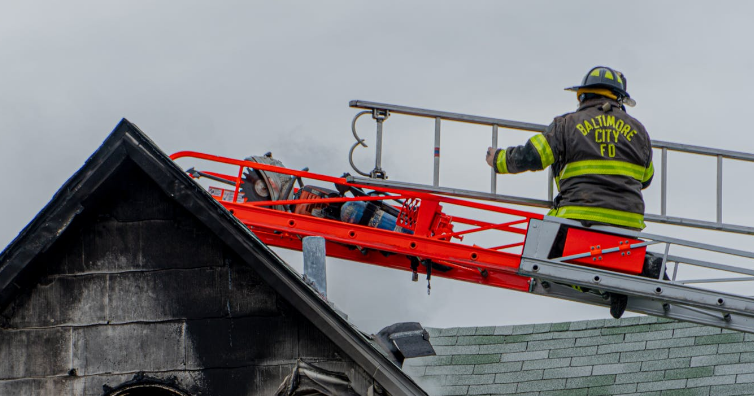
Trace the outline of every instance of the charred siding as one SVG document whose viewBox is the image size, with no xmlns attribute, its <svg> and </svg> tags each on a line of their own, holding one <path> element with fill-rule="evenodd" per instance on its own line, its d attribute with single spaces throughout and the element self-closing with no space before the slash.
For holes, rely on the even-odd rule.
<svg viewBox="0 0 754 396">
<path fill-rule="evenodd" d="M 190 213 L 175 203 L 137 166 L 126 159 L 98 190 L 83 203 L 83 211 L 46 252 L 36 257 L 23 271 L 17 282 L 23 291 L 2 309 L 0 343 L 0 394 L 48 394 L 103 395 L 103 384 L 113 387 L 131 379 L 138 371 L 155 378 L 172 378 L 178 387 L 196 395 L 234 395 L 271 394 L 283 380 L 298 359 L 323 362 L 323 366 L 351 370 L 353 364 L 322 332 L 293 308 L 256 273 L 253 263 L 243 262 Z"/>
</svg>

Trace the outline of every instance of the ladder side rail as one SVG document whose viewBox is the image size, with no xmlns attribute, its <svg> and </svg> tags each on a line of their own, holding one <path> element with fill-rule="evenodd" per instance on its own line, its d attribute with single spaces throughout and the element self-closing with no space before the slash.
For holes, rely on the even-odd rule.
<svg viewBox="0 0 754 396">
<path fill-rule="evenodd" d="M 653 148 L 661 149 L 665 148 L 672 151 L 682 152 L 692 154 L 696 154 L 715 157 L 720 156 L 729 159 L 739 160 L 749 162 L 754 162 L 754 154 L 742 152 L 699 146 L 671 142 L 665 141 L 653 140 L 652 143 Z"/>
<path fill-rule="evenodd" d="M 410 195 L 384 195 L 380 196 L 349 197 L 329 198 L 305 199 L 276 200 L 272 201 L 262 201 L 244 202 L 245 205 L 256 207 L 262 207 L 282 205 L 309 204 L 314 204 L 321 203 L 319 204 L 341 203 L 358 201 L 363 202 L 407 199 L 413 197 Z"/>
<path fill-rule="evenodd" d="M 700 249 L 730 255 L 754 259 L 754 252 L 747 251 L 698 242 L 694 241 L 685 240 L 678 238 L 670 237 L 647 233 L 641 232 L 636 234 L 638 238 L 644 239 L 648 239 L 659 242 L 669 243 L 681 246 Z M 607 228 L 616 229 L 613 227 L 592 227 L 596 230 Z M 552 221 L 553 217 L 547 217 L 548 220 Z"/>
<path fill-rule="evenodd" d="M 670 305 L 658 299 L 638 296 L 632 296 L 628 301 L 627 310 L 657 317 L 694 323 L 745 332 L 754 333 L 754 318 L 742 315 L 732 316 L 727 322 L 723 316 L 714 312 L 705 312 L 678 304 Z M 594 294 L 578 292 L 570 287 L 550 282 L 533 279 L 531 293 L 539 295 L 599 306 L 609 307 L 609 302 Z"/>
<path fill-rule="evenodd" d="M 529 278 L 519 276 L 509 271 L 500 271 L 494 268 L 477 266 L 472 268 L 438 260 L 439 264 L 451 266 L 452 270 L 445 272 L 436 270 L 431 271 L 432 277 L 439 277 L 488 286 L 525 292 L 529 290 Z M 406 255 L 394 254 L 386 255 L 377 250 L 368 248 L 355 249 L 347 245 L 326 239 L 326 256 L 350 261 L 410 272 L 412 271 L 410 259 Z M 250 227 L 254 234 L 267 245 L 288 249 L 302 251 L 301 234 L 289 233 L 281 233 L 280 231 L 252 225 L 244 224 Z M 428 273 L 425 265 L 420 265 L 417 269 L 417 273 L 424 274 Z M 486 270 L 486 276 L 482 276 L 480 269 Z"/>
<path fill-rule="evenodd" d="M 754 276 L 750 276 L 748 277 L 722 278 L 704 279 L 695 279 L 679 281 L 675 283 L 682 284 L 690 284 L 713 283 L 717 283 L 740 282 L 747 282 L 754 281 Z"/>
<path fill-rule="evenodd" d="M 691 219 L 672 216 L 665 216 L 647 213 L 644 218 L 646 221 L 658 223 L 702 229 L 727 232 L 748 235 L 754 235 L 754 227 L 740 225 L 727 223 L 719 223 L 708 221 Z"/>
<path fill-rule="evenodd" d="M 731 159 L 754 163 L 754 154 L 728 150 L 705 147 L 657 140 L 652 142 L 653 148 L 662 150 L 661 192 L 660 197 L 661 203 L 660 214 L 646 214 L 646 219 L 650 221 L 706 229 L 712 229 L 745 234 L 754 234 L 754 228 L 723 223 L 723 199 L 722 168 L 724 159 Z M 717 157 L 717 182 L 716 187 L 715 222 L 709 222 L 701 220 L 667 216 L 667 154 L 668 150 L 690 154 L 712 156 Z M 493 146 L 497 147 L 498 127 L 534 132 L 542 132 L 546 129 L 546 125 L 464 114 L 358 100 L 353 100 L 349 102 L 350 107 L 435 119 L 435 167 L 433 177 L 433 185 L 439 188 L 439 125 L 442 120 L 454 121 L 489 126 L 493 127 L 493 135 L 492 140 Z M 551 171 L 548 178 L 547 201 L 551 202 L 553 197 L 553 176 Z M 490 184 L 490 193 L 495 194 L 497 190 L 497 180 L 493 169 Z"/>
<path fill-rule="evenodd" d="M 343 202 L 351 200 L 390 200 L 410 197 L 422 200 L 430 200 L 494 212 L 529 218 L 541 219 L 543 215 L 474 201 L 466 201 L 433 193 L 431 187 L 425 191 L 406 189 L 402 188 L 401 183 L 392 182 L 376 184 L 374 179 L 358 178 L 351 176 L 344 178 L 333 177 L 305 171 L 301 171 L 248 161 L 237 160 L 228 158 L 209 155 L 201 153 L 184 151 L 171 155 L 177 159 L 187 157 L 192 157 L 200 159 L 233 165 L 239 165 L 240 170 L 245 167 L 263 170 L 270 172 L 285 174 L 303 178 L 333 183 L 348 186 L 362 188 L 366 187 L 378 192 L 398 194 L 383 196 L 355 198 L 327 198 L 317 201 L 323 203 L 330 201 L 335 202 Z M 298 201 L 262 201 L 246 204 L 265 206 L 275 204 L 300 202 Z M 233 178 L 228 175 L 221 175 L 227 178 Z M 360 183 L 365 180 L 369 183 Z"/>
<path fill-rule="evenodd" d="M 715 263 L 708 261 L 695 259 L 673 255 L 667 255 L 667 262 L 672 262 L 691 265 L 693 266 L 712 269 L 728 272 L 754 276 L 754 270 L 746 268 L 739 267 L 723 264 Z"/>
<path fill-rule="evenodd" d="M 395 105 L 357 100 L 354 100 L 349 103 L 350 107 L 374 110 L 386 110 L 396 114 L 401 114 L 429 118 L 440 118 L 444 120 L 491 126 L 495 125 L 506 128 L 535 132 L 544 132 L 547 126 L 540 124 L 522 122 L 496 118 L 477 116 L 451 112 L 439 111 Z"/>
<path fill-rule="evenodd" d="M 367 186 L 374 189 L 387 187 L 407 191 L 430 193 L 470 199 L 476 199 L 504 203 L 550 209 L 551 205 L 551 201 L 490 193 L 461 189 L 445 187 L 435 187 L 426 185 L 404 182 L 378 180 L 352 176 L 347 176 L 346 180 L 351 183 Z"/>
<path fill-rule="evenodd" d="M 504 128 L 515 129 L 533 132 L 544 132 L 547 125 L 514 121 L 510 120 L 431 110 L 379 103 L 356 100 L 350 102 L 350 106 L 356 108 L 384 110 L 388 110 L 393 113 L 433 118 L 438 118 L 449 120 L 490 126 L 497 125 Z M 652 140 L 652 146 L 659 149 L 666 148 L 670 150 L 698 154 L 713 156 L 721 155 L 726 158 L 754 162 L 754 154 L 742 152 L 698 146 L 686 144 L 657 140 Z"/>
<path fill-rule="evenodd" d="M 728 150 L 719 149 L 662 141 L 653 141 L 653 148 L 658 148 L 662 150 L 662 172 L 661 205 L 661 216 L 666 216 L 667 194 L 667 154 L 668 150 L 689 154 L 701 155 L 705 156 L 716 157 L 716 182 L 715 223 L 723 225 L 723 159 L 730 159 L 753 163 L 754 161 L 754 154 Z"/>
<path fill-rule="evenodd" d="M 409 257 L 419 257 L 423 259 L 430 259 L 434 262 L 448 262 L 455 266 L 477 269 L 477 275 L 480 280 L 486 276 L 481 269 L 503 272 L 516 276 L 520 261 L 520 254 L 502 252 L 478 246 L 450 242 L 371 227 L 320 218 L 316 217 L 222 201 L 222 205 L 231 210 L 242 223 L 253 228 L 259 227 L 283 233 L 305 236 L 321 236 L 329 241 L 351 246 L 357 246 L 361 250 L 374 250 L 378 253 L 386 252 Z"/>
<path fill-rule="evenodd" d="M 288 168 L 277 167 L 277 166 L 219 156 L 193 151 L 180 151 L 169 156 L 174 161 L 183 158 L 194 158 L 214 162 L 238 166 L 242 169 L 246 167 L 256 169 L 284 174 L 304 178 L 316 179 L 322 181 L 340 184 L 347 184 L 345 177 L 336 177 L 319 174 L 306 171 L 302 171 Z"/>
<path fill-rule="evenodd" d="M 666 302 L 696 307 L 722 313 L 736 313 L 754 318 L 754 312 L 750 308 L 754 303 L 754 298 L 675 283 L 671 283 L 659 280 L 630 275 L 551 260 L 526 256 L 522 260 L 519 275 L 561 283 L 629 295 L 662 300 Z"/>
<path fill-rule="evenodd" d="M 435 187 L 420 184 L 372 179 L 352 176 L 347 176 L 346 181 L 372 188 L 388 187 L 408 191 L 424 192 L 470 199 L 477 199 L 509 204 L 549 209 L 552 201 L 482 192 L 477 191 L 444 187 Z M 646 213 L 644 221 L 703 229 L 728 232 L 749 235 L 754 235 L 754 227 L 682 218 L 680 217 L 668 216 Z"/>
<path fill-rule="evenodd" d="M 193 158 L 231 165 L 239 166 L 239 169 L 249 168 L 284 174 L 302 178 L 361 188 L 366 187 L 378 192 L 402 195 L 412 191 L 414 198 L 438 200 L 442 202 L 451 202 L 458 205 L 508 214 L 517 214 L 541 219 L 541 214 L 527 212 L 471 201 L 462 201 L 436 193 L 438 191 L 448 190 L 450 196 L 465 197 L 464 191 L 469 198 L 526 205 L 547 208 L 550 204 L 545 201 L 530 199 L 504 196 L 458 189 L 436 189 L 430 186 L 414 185 L 408 183 L 379 181 L 371 178 L 358 178 L 353 176 L 343 177 L 335 177 L 259 163 L 206 154 L 192 151 L 180 151 L 170 156 L 174 161 L 181 158 Z M 233 180 L 238 180 L 235 176 L 228 176 Z M 411 189 L 409 186 L 420 187 Z"/>
</svg>

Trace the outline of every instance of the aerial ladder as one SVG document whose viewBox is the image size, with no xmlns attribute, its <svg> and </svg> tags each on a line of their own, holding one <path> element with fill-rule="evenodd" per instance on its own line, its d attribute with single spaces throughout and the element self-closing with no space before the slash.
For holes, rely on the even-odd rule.
<svg viewBox="0 0 754 396">
<path fill-rule="evenodd" d="M 609 226 L 584 227 L 580 222 L 523 210 L 519 207 L 550 208 L 553 194 L 552 173 L 549 178 L 547 200 L 496 194 L 496 175 L 492 172 L 489 192 L 448 188 L 439 186 L 441 124 L 454 121 L 491 127 L 491 145 L 497 148 L 500 128 L 542 133 L 546 126 L 515 121 L 363 101 L 352 101 L 349 106 L 363 110 L 353 118 L 352 131 L 356 140 L 348 158 L 357 176 L 346 174 L 336 177 L 287 168 L 270 154 L 241 160 L 185 150 L 171 155 L 172 160 L 191 158 L 223 166 L 233 172 L 199 171 L 192 167 L 186 171 L 191 177 L 209 179 L 225 186 L 210 186 L 207 192 L 255 233 L 267 245 L 302 251 L 302 238 L 312 235 L 325 238 L 327 256 L 412 272 L 412 281 L 425 274 L 429 294 L 431 277 L 435 276 L 608 307 L 607 295 L 618 294 L 628 295 L 627 310 L 649 315 L 754 333 L 754 299 L 749 282 L 754 281 L 754 252 Z M 732 160 L 754 163 L 753 154 L 653 140 L 653 148 L 660 153 L 660 213 L 646 213 L 645 221 L 733 234 L 754 235 L 754 227 L 723 222 L 722 162 Z M 384 122 L 392 115 L 423 117 L 435 120 L 433 185 L 389 181 L 381 163 Z M 667 215 L 668 151 L 717 159 L 715 221 Z M 360 170 L 353 161 L 354 149 L 367 144 L 356 132 L 357 119 L 369 114 L 376 123 L 375 168 L 368 172 Z M 663 260 L 656 279 L 641 273 L 648 246 Z M 676 252 L 686 252 L 692 256 L 681 256 Z"/>
</svg>

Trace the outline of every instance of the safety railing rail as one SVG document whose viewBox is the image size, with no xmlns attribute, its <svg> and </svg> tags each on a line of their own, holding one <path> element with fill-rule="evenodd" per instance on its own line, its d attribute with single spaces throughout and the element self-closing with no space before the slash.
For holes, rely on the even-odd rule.
<svg viewBox="0 0 754 396">
<path fill-rule="evenodd" d="M 725 223 L 723 221 L 723 161 L 727 159 L 754 163 L 754 154 L 661 141 L 652 141 L 653 148 L 661 151 L 660 196 L 660 213 L 645 213 L 645 220 L 652 222 L 754 235 L 754 227 Z M 435 119 L 434 135 L 434 161 L 432 190 L 441 193 L 448 193 L 454 189 L 443 188 L 439 186 L 440 172 L 442 122 L 446 121 L 467 123 L 491 127 L 491 147 L 498 147 L 499 128 L 520 130 L 538 133 L 545 131 L 546 125 L 494 118 L 365 101 L 354 100 L 349 103 L 350 107 L 365 109 L 354 117 L 352 124 L 352 132 L 357 141 L 350 149 L 349 160 L 354 170 L 361 175 L 374 179 L 385 179 L 385 172 L 381 165 L 383 124 L 391 114 L 398 114 Z M 716 200 L 716 221 L 709 221 L 667 215 L 668 150 L 693 155 L 717 157 Z M 365 140 L 356 133 L 356 121 L 364 114 L 371 114 L 377 125 L 375 168 L 369 173 L 358 170 L 353 161 L 353 152 L 357 146 L 367 147 Z M 541 206 L 541 202 L 553 202 L 553 176 L 551 171 L 548 180 L 548 191 L 546 201 L 534 198 L 524 198 L 506 197 L 505 202 L 534 206 Z M 497 174 L 491 169 L 490 188 L 489 193 L 467 191 L 463 191 L 465 197 L 473 198 L 477 195 L 489 197 L 497 194 Z M 391 183 L 374 180 L 367 184 L 378 185 L 391 185 Z M 427 191 L 429 186 L 412 185 L 412 188 Z"/>
</svg>

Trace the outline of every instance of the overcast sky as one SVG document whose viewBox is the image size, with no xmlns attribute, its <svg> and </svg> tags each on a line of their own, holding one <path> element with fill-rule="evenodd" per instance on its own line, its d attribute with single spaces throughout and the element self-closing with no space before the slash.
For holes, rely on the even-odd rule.
<svg viewBox="0 0 754 396">
<path fill-rule="evenodd" d="M 5 178 L 0 196 L 0 246 L 6 246 L 92 153 L 123 116 L 136 124 L 167 154 L 186 149 L 239 158 L 270 151 L 292 169 L 308 166 L 314 172 L 336 175 L 351 170 L 346 156 L 351 143 L 350 121 L 357 111 L 348 107 L 349 100 L 359 99 L 545 124 L 576 107 L 575 95 L 562 89 L 577 84 L 593 65 L 608 65 L 626 73 L 629 91 L 639 104 L 629 112 L 643 122 L 654 139 L 754 152 L 749 98 L 754 91 L 753 2 L 651 1 L 613 2 L 597 1 L 379 1 L 237 1 L 233 2 L 75 1 L 60 2 L 3 2 L 0 6 L 0 163 Z M 329 265 L 330 298 L 362 328 L 370 332 L 397 321 L 421 321 L 425 326 L 446 327 L 561 321 L 610 317 L 606 309 L 438 279 L 427 297 L 425 282 L 411 283 L 409 273 L 332 260 Z M 433 122 L 394 116 L 386 121 L 383 165 L 391 179 L 431 184 Z M 489 173 L 483 154 L 490 140 L 489 129 L 450 124 L 443 132 L 442 186 L 481 189 L 488 187 Z M 715 219 L 708 205 L 714 197 L 714 160 L 681 162 L 684 166 L 670 167 L 671 214 Z M 749 179 L 754 168 L 734 163 L 726 168 L 726 221 L 744 223 L 751 218 Z M 499 193 L 545 197 L 543 175 L 500 177 Z M 501 146 L 522 144 L 529 134 L 501 130 Z M 371 170 L 373 147 L 357 151 L 357 164 Z M 374 143 L 374 123 L 364 119 L 358 129 L 368 143 Z M 658 210 L 658 183 L 647 192 L 648 209 Z M 675 237 L 721 238 L 688 230 L 673 230 Z M 746 250 L 752 241 L 735 236 L 721 241 Z M 295 266 L 300 267 L 300 253 L 280 253 Z M 668 230 L 651 224 L 647 232 Z"/>
</svg>

